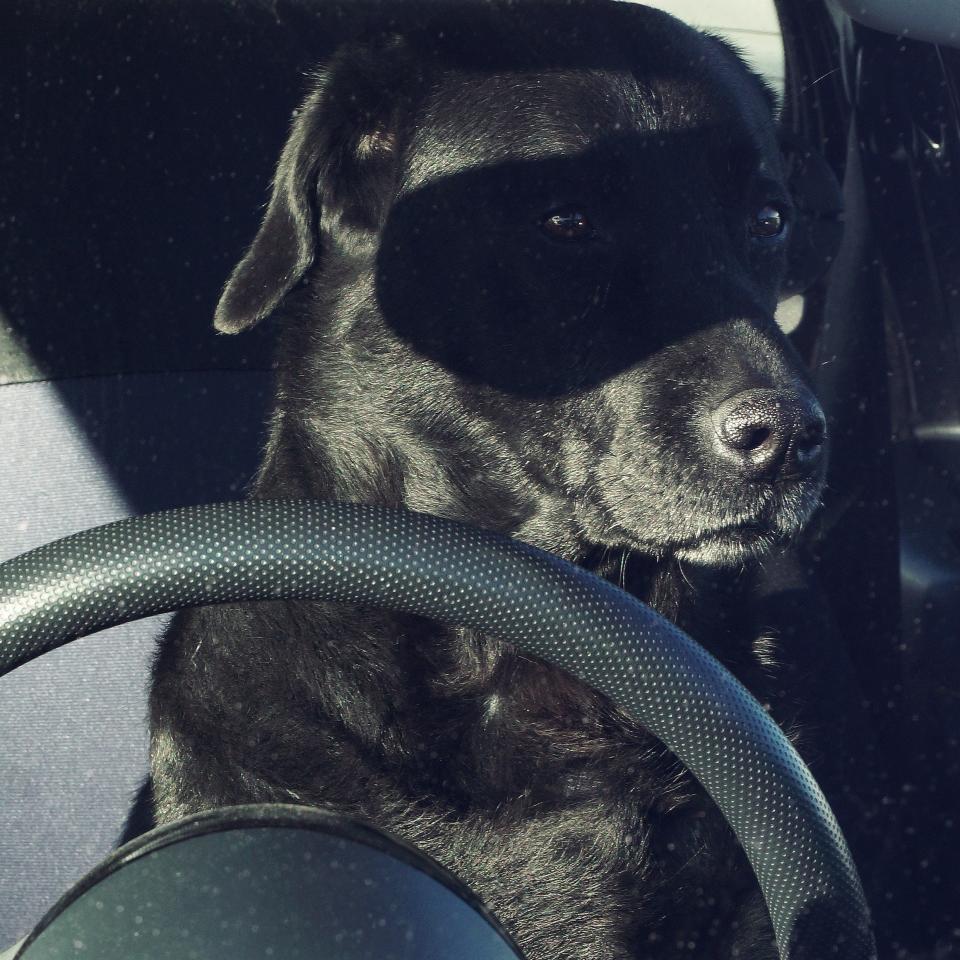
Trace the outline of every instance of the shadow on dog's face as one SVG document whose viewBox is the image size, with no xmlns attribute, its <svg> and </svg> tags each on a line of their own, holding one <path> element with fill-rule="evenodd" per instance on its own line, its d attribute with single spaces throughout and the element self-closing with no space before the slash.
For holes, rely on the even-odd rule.
<svg viewBox="0 0 960 960">
<path fill-rule="evenodd" d="M 258 492 L 306 494 L 396 503 L 499 529 L 577 560 L 599 545 L 717 565 L 741 561 L 798 531 L 819 501 L 824 472 L 824 419 L 799 362 L 772 319 L 787 259 L 791 216 L 768 93 L 730 49 L 660 13 L 632 5 L 586 2 L 578 6 L 507 6 L 434 21 L 411 34 L 346 47 L 332 59 L 294 123 L 261 232 L 226 287 L 216 318 L 220 330 L 236 332 L 275 312 L 282 314 L 279 413 Z"/>
</svg>

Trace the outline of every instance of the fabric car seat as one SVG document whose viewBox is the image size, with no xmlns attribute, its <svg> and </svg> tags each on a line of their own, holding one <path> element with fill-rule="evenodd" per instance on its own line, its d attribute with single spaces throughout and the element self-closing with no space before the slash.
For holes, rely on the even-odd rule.
<svg viewBox="0 0 960 960">
<path fill-rule="evenodd" d="M 336 9 L 323 3 L 323 20 L 306 3 L 217 0 L 141 3 L 136 0 L 16 0 L 0 9 L 0 399 L 0 560 L 75 531 L 134 513 L 240 497 L 256 466 L 271 386 L 269 332 L 238 338 L 216 337 L 211 320 L 220 288 L 254 232 L 292 112 L 307 86 L 305 74 L 321 57 Z M 0 680 L 0 950 L 27 933 L 61 894 L 114 847 L 147 767 L 146 689 L 152 644 L 163 618 L 122 626 L 63 648 Z"/>
</svg>

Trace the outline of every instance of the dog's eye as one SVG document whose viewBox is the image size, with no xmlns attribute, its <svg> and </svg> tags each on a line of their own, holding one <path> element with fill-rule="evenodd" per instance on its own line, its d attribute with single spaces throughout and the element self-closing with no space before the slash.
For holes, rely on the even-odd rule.
<svg viewBox="0 0 960 960">
<path fill-rule="evenodd" d="M 552 238 L 567 241 L 575 241 L 590 238 L 594 233 L 594 227 L 586 216 L 579 210 L 575 208 L 568 208 L 553 213 L 544 218 L 541 223 L 541 229 Z"/>
<path fill-rule="evenodd" d="M 776 237 L 782 234 L 786 225 L 785 217 L 781 209 L 771 204 L 765 204 L 753 213 L 748 222 L 748 230 L 751 236 L 764 239 Z"/>
</svg>

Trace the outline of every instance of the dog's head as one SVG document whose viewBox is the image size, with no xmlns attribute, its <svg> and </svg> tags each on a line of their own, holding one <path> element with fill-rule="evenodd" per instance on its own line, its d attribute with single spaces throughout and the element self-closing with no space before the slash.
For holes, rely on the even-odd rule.
<svg viewBox="0 0 960 960">
<path fill-rule="evenodd" d="M 771 94 L 728 46 L 659 12 L 634 5 L 588 1 L 578 4 L 471 5 L 433 16 L 421 29 L 344 47 L 327 64 L 294 121 L 260 232 L 227 285 L 215 319 L 220 331 L 237 332 L 276 312 L 282 314 L 280 410 L 260 489 L 400 503 L 506 531 L 577 560 L 596 546 L 621 547 L 712 564 L 736 562 L 799 530 L 820 499 L 825 459 L 824 419 L 797 358 L 772 318 L 787 265 L 793 208 L 784 179 Z"/>
</svg>

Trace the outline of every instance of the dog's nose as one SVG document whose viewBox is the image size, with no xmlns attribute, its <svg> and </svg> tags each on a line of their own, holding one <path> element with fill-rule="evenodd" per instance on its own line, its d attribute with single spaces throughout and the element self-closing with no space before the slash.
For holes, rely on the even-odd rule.
<svg viewBox="0 0 960 960">
<path fill-rule="evenodd" d="M 765 389 L 752 389 L 737 394 L 723 402 L 712 415 L 721 455 L 745 478 L 759 480 L 794 479 L 816 472 L 823 458 L 826 430 L 824 414 L 817 400 L 810 393 Z"/>
</svg>

